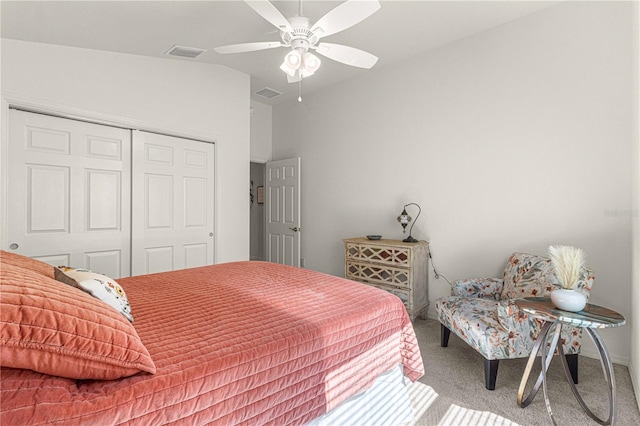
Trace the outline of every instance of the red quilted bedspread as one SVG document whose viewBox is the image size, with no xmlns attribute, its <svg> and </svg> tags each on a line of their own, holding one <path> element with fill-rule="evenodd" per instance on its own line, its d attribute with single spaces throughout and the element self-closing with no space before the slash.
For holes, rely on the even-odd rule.
<svg viewBox="0 0 640 426">
<path fill-rule="evenodd" d="M 423 375 L 423 366 L 414 331 L 402 303 L 397 297 L 365 285 L 311 271 L 263 262 L 238 262 L 213 266 L 123 279 L 118 280 L 127 293 L 135 320 L 134 326 L 157 367 L 156 375 L 144 373 L 113 381 L 79 381 L 51 376 L 26 370 L 2 369 L 2 424 L 123 424 L 263 424 L 303 424 L 334 408 L 346 399 L 369 387 L 377 376 L 399 364 L 403 365 L 406 376 L 413 381 Z"/>
</svg>

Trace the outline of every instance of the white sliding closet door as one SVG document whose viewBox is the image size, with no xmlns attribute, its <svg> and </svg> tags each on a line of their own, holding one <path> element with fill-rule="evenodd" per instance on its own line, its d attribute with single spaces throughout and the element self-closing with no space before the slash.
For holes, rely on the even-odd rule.
<svg viewBox="0 0 640 426">
<path fill-rule="evenodd" d="M 214 264 L 214 144 L 140 131 L 135 131 L 133 137 L 132 234 L 132 274 L 135 275 L 167 271 Z"/>
<path fill-rule="evenodd" d="M 131 132 L 128 130 L 11 109 L 9 116 L 8 167 L 6 239 L 7 250 L 39 259 L 53 265 L 65 265 L 88 268 L 115 278 L 128 276 L 130 272 L 130 160 Z"/>
</svg>

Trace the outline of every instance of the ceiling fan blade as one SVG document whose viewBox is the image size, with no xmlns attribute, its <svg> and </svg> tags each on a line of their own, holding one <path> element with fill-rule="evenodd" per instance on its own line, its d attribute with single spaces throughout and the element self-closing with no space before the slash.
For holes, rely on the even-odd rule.
<svg viewBox="0 0 640 426">
<path fill-rule="evenodd" d="M 362 50 L 347 46 L 330 43 L 320 43 L 316 49 L 316 52 L 326 57 L 339 62 L 356 67 L 369 69 L 373 67 L 377 61 L 378 57 Z"/>
<path fill-rule="evenodd" d="M 241 53 L 262 50 L 280 47 L 284 45 L 280 42 L 253 42 L 251 43 L 246 43 L 229 45 L 217 47 L 213 49 L 215 51 L 220 54 L 224 54 Z"/>
<path fill-rule="evenodd" d="M 246 3 L 265 19 L 281 31 L 289 32 L 293 32 L 293 28 L 289 22 L 274 5 L 267 0 L 245 0 Z"/>
<path fill-rule="evenodd" d="M 312 26 L 311 31 L 319 38 L 328 36 L 344 30 L 364 20 L 378 10 L 381 6 L 377 0 L 368 1 L 354 0 L 348 0 L 327 13 Z"/>
</svg>

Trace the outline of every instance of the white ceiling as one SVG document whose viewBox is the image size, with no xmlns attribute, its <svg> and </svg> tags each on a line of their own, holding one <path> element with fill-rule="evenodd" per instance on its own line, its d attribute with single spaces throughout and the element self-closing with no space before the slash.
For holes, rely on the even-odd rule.
<svg viewBox="0 0 640 426">
<path fill-rule="evenodd" d="M 224 65 L 250 75 L 252 99 L 272 105 L 298 97 L 298 84 L 287 84 L 286 76 L 279 68 L 287 49 L 280 48 L 242 54 L 220 55 L 213 51 L 214 46 L 259 41 L 280 41 L 276 29 L 242 1 L 11 1 L 1 0 L 1 36 L 7 38 L 166 58 L 165 52 L 175 45 L 203 48 L 208 51 L 196 59 L 170 58 Z M 369 18 L 353 27 L 322 40 L 347 45 L 373 53 L 380 58 L 372 70 L 355 68 L 323 58 L 321 69 L 303 81 L 302 93 L 308 93 L 442 46 L 554 5 L 559 1 L 423 1 L 381 0 L 382 7 Z M 314 22 L 342 1 L 310 1 L 302 1 L 302 13 Z M 298 0 L 272 1 L 285 17 L 297 16 Z M 266 86 L 284 93 L 268 100 L 253 93 Z"/>
</svg>

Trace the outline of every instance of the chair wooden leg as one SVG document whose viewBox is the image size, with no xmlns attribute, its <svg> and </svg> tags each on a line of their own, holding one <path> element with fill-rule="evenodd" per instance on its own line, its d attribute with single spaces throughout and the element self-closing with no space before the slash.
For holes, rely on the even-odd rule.
<svg viewBox="0 0 640 426">
<path fill-rule="evenodd" d="M 487 390 L 495 390 L 495 386 L 496 382 L 498 368 L 499 364 L 499 360 L 490 360 L 484 359 L 485 381 L 485 385 Z"/>
<path fill-rule="evenodd" d="M 574 383 L 578 385 L 578 354 L 566 354 L 565 357 Z"/>
<path fill-rule="evenodd" d="M 441 325 L 441 347 L 447 347 L 450 335 L 450 330 L 442 324 Z"/>
</svg>

